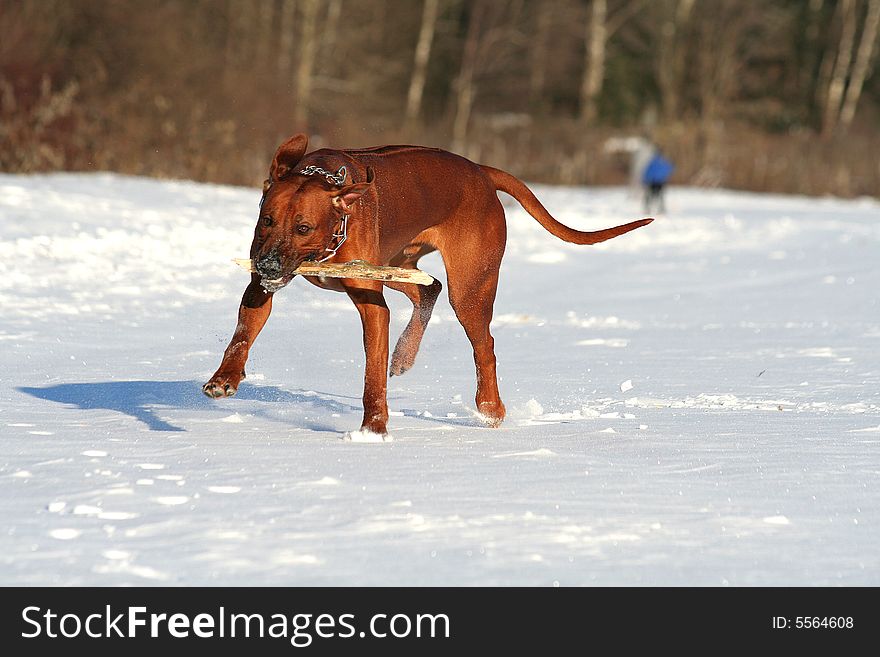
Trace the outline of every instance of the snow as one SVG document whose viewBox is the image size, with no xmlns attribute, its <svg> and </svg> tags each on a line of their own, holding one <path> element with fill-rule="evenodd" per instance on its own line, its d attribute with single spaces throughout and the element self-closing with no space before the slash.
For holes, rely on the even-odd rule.
<svg viewBox="0 0 880 657">
<path fill-rule="evenodd" d="M 390 434 L 383 435 L 364 429 L 345 433 L 343 439 L 350 442 L 363 443 L 374 443 L 393 442 L 393 436 Z"/>
<path fill-rule="evenodd" d="M 247 254 L 260 191 L 117 175 L 0 176 L 0 585 L 242 584 L 575 585 L 789 585 L 880 584 L 880 269 L 880 204 L 872 199 L 805 198 L 673 187 L 668 214 L 647 227 L 592 248 L 559 243 L 505 196 L 510 234 L 493 322 L 501 389 L 509 417 L 500 429 L 485 428 L 474 410 L 473 355 L 443 294 L 413 370 L 389 381 L 392 441 L 378 445 L 340 439 L 360 426 L 363 359 L 359 318 L 347 298 L 296 281 L 277 295 L 270 321 L 253 350 L 246 380 L 234 399 L 208 400 L 199 389 L 220 362 L 248 276 L 229 261 Z M 560 220 L 579 228 L 600 229 L 640 217 L 640 208 L 624 189 L 534 187 L 536 193 Z M 410 316 L 406 298 L 389 291 L 394 339 Z M 438 255 L 423 260 L 427 272 L 444 279 Z"/>
</svg>

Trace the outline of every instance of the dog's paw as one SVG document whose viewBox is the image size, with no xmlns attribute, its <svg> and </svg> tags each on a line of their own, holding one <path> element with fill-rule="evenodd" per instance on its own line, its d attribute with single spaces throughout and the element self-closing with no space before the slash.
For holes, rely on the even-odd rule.
<svg viewBox="0 0 880 657">
<path fill-rule="evenodd" d="M 500 402 L 483 402 L 478 404 L 478 409 L 477 414 L 479 418 L 483 423 L 492 428 L 498 428 L 502 423 L 506 415 L 506 410 L 504 404 Z"/>
<path fill-rule="evenodd" d="M 400 376 L 407 372 L 412 366 L 412 361 L 407 362 L 403 359 L 397 358 L 395 353 L 395 356 L 392 360 L 390 365 L 389 372 L 390 376 Z"/>
<path fill-rule="evenodd" d="M 412 348 L 402 336 L 396 347 L 392 356 L 389 371 L 390 376 L 400 376 L 407 372 L 413 365 L 416 357 L 417 349 Z"/>
<path fill-rule="evenodd" d="M 230 377 L 215 374 L 213 378 L 202 386 L 202 390 L 205 395 L 212 398 L 230 397 L 236 394 L 238 385 L 240 382 L 240 377 L 237 381 Z"/>
</svg>

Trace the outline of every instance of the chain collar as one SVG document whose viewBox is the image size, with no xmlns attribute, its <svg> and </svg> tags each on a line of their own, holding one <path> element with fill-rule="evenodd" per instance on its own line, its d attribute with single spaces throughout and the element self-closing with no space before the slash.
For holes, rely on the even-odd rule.
<svg viewBox="0 0 880 657">
<path fill-rule="evenodd" d="M 298 172 L 303 175 L 322 175 L 328 183 L 341 187 L 344 183 L 347 175 L 347 171 L 345 166 L 341 166 L 335 174 L 328 171 L 315 165 L 309 165 Z M 344 214 L 341 219 L 338 230 L 333 233 L 330 244 L 325 250 L 329 254 L 322 258 L 316 262 L 324 262 L 335 256 L 338 250 L 347 239 L 347 226 L 350 215 Z"/>
<path fill-rule="evenodd" d="M 303 175 L 323 175 L 326 181 L 331 184 L 341 187 L 344 183 L 347 175 L 347 171 L 345 166 L 341 166 L 335 174 L 315 165 L 310 165 L 298 172 Z M 264 190 L 258 207 L 262 208 L 269 190 L 273 183 L 270 179 L 265 182 Z"/>
<path fill-rule="evenodd" d="M 335 174 L 334 174 L 315 165 L 310 165 L 299 171 L 300 174 L 305 175 L 323 175 L 328 182 L 337 186 L 342 186 L 346 180 L 347 171 L 345 166 L 340 167 Z"/>
<path fill-rule="evenodd" d="M 347 239 L 347 230 L 348 220 L 350 215 L 342 215 L 338 230 L 334 232 L 329 246 L 324 251 L 330 253 L 322 258 L 317 260 L 318 263 L 324 262 L 335 256 L 338 250 Z"/>
</svg>

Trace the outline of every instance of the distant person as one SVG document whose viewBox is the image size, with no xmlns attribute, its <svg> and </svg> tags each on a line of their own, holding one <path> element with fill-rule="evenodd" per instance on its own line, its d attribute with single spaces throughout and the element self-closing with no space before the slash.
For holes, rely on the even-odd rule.
<svg viewBox="0 0 880 657">
<path fill-rule="evenodd" d="M 647 138 L 637 137 L 634 141 L 634 147 L 631 153 L 630 160 L 629 183 L 633 192 L 633 196 L 637 197 L 642 183 L 642 176 L 648 164 L 653 157 L 656 151 L 655 146 Z"/>
<path fill-rule="evenodd" d="M 674 170 L 674 165 L 662 155 L 658 148 L 647 164 L 642 175 L 642 181 L 645 188 L 645 195 L 644 200 L 646 213 L 650 213 L 652 208 L 656 205 L 659 212 L 665 213 L 664 189 Z"/>
<path fill-rule="evenodd" d="M 650 140 L 641 136 L 630 136 L 626 137 L 615 137 L 607 139 L 603 145 L 603 150 L 606 154 L 625 155 L 628 159 L 628 176 L 629 192 L 633 197 L 637 197 L 641 194 L 642 182 L 642 175 L 648 163 L 655 153 L 655 146 Z"/>
</svg>

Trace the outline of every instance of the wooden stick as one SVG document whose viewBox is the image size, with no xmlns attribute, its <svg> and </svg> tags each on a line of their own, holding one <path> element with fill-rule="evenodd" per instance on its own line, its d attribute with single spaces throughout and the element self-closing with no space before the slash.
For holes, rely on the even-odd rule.
<svg viewBox="0 0 880 657">
<path fill-rule="evenodd" d="M 417 269 L 373 265 L 364 261 L 357 260 L 343 263 L 324 263 L 304 262 L 293 272 L 298 275 L 333 278 L 347 278 L 388 281 L 429 285 L 435 281 L 429 274 Z M 237 265 L 250 272 L 254 271 L 251 259 L 232 259 Z"/>
</svg>

